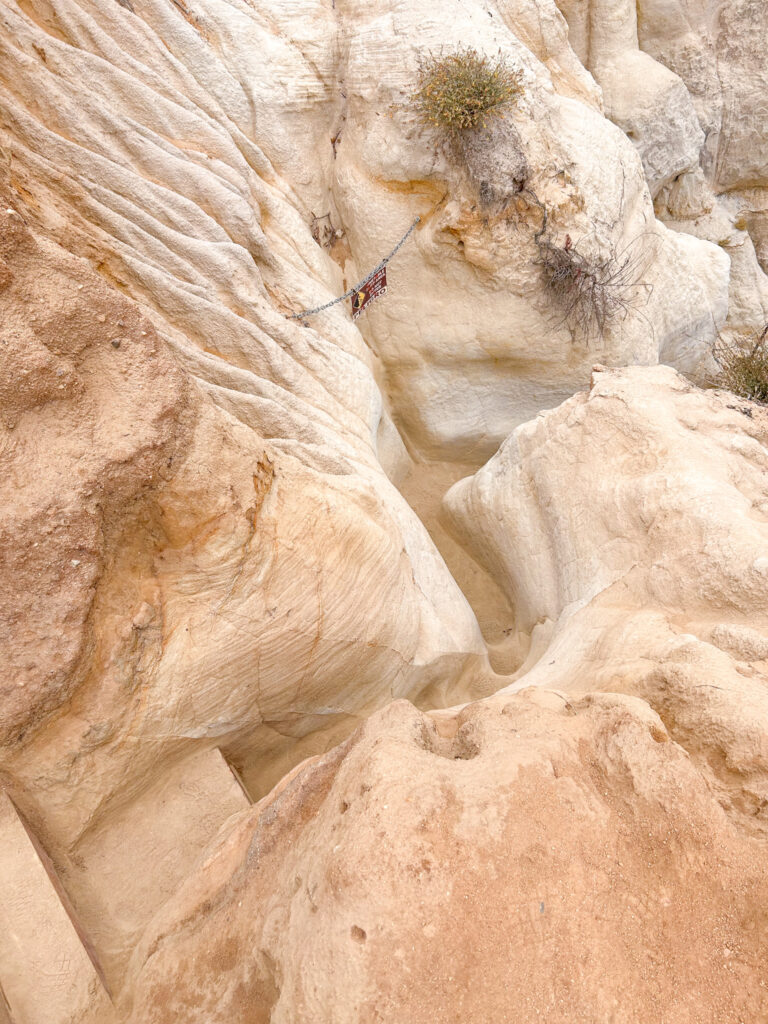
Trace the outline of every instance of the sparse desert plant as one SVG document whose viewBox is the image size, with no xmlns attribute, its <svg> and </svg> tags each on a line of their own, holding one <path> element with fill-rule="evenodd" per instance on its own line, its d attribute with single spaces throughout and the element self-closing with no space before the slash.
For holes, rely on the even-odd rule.
<svg viewBox="0 0 768 1024">
<path fill-rule="evenodd" d="M 641 279 L 652 253 L 653 243 L 643 247 L 640 243 L 641 236 L 635 239 L 620 253 L 611 252 L 603 256 L 588 255 L 572 242 L 570 235 L 566 235 L 563 245 L 556 243 L 544 233 L 546 226 L 545 218 L 545 227 L 536 237 L 539 254 L 538 263 L 541 267 L 547 288 L 562 311 L 564 321 L 588 338 L 594 334 L 602 335 L 606 327 L 627 317 L 630 312 L 639 308 L 643 291 L 649 299 L 653 287 Z"/>
<path fill-rule="evenodd" d="M 715 346 L 713 355 L 720 368 L 712 383 L 717 387 L 730 391 L 738 396 L 768 406 L 768 323 L 761 332 L 739 337 L 730 342 L 719 341 Z"/>
<path fill-rule="evenodd" d="M 418 84 L 411 98 L 421 120 L 454 140 L 472 129 L 486 127 L 492 117 L 503 116 L 503 112 L 522 92 L 522 72 L 511 68 L 502 54 L 490 57 L 470 47 L 461 47 L 451 52 L 427 53 L 420 56 Z"/>
<path fill-rule="evenodd" d="M 332 222 L 330 212 L 319 217 L 311 212 L 310 230 L 313 238 L 316 243 L 327 249 L 331 249 L 334 243 L 343 236 L 344 232 L 340 229 L 335 228 Z"/>
</svg>

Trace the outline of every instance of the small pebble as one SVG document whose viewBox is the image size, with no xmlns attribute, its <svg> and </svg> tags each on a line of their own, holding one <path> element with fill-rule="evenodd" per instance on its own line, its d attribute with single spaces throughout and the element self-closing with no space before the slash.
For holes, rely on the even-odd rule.
<svg viewBox="0 0 768 1024">
<path fill-rule="evenodd" d="M 120 348 L 121 342 L 121 340 L 117 338 L 111 340 L 111 345 L 116 349 Z"/>
</svg>

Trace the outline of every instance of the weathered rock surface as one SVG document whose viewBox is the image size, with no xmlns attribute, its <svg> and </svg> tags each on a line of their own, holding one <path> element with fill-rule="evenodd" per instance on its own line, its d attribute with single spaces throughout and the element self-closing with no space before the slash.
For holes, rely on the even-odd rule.
<svg viewBox="0 0 768 1024">
<path fill-rule="evenodd" d="M 387 302 L 371 309 L 362 327 L 368 350 L 337 309 L 314 319 L 311 327 L 337 347 L 382 368 L 391 410 L 412 449 L 432 457 L 484 461 L 514 426 L 564 399 L 585 382 L 591 361 L 652 363 L 661 358 L 689 372 L 700 365 L 727 311 L 728 261 L 721 250 L 666 231 L 655 220 L 642 167 L 631 143 L 596 110 L 598 91 L 566 43 L 565 22 L 550 3 L 524 5 L 519 14 L 501 3 L 494 18 L 481 6 L 452 3 L 439 19 L 426 19 L 420 4 L 308 3 L 257 8 L 247 3 L 204 6 L 186 15 L 166 0 L 151 0 L 133 13 L 109 0 L 51 8 L 35 0 L 33 21 L 12 3 L 6 10 L 5 61 L 14 69 L 5 98 L 18 177 L 42 205 L 47 229 L 86 252 L 97 240 L 99 264 L 158 313 L 191 369 L 214 386 L 233 389 L 232 364 L 284 388 L 286 372 L 325 380 L 330 370 L 306 354 L 266 298 L 269 292 L 281 312 L 317 305 L 370 271 L 418 214 L 421 228 L 391 270 L 392 290 Z M 407 101 L 421 49 L 462 42 L 505 53 L 525 75 L 525 94 L 512 113 L 508 138 L 477 139 L 478 156 L 467 175 L 431 133 L 419 127 Z M 568 233 L 597 259 L 638 255 L 638 271 L 626 285 L 630 311 L 599 339 L 577 339 L 551 302 L 541 279 L 534 236 L 541 226 L 541 206 L 518 193 L 522 183 L 549 211 L 549 229 L 561 244 Z M 246 406 L 293 444 L 309 429 L 294 401 L 290 428 L 259 393 Z M 343 236 L 332 251 L 342 270 L 309 241 L 310 211 L 325 215 Z M 370 385 L 360 380 L 353 409 L 367 420 Z M 105 98 L 95 105 L 88 83 L 97 73 Z M 332 394 L 345 405 L 352 397 L 338 379 Z M 267 356 L 280 336 L 288 359 Z M 486 176 L 472 175 L 473 165 L 485 164 Z M 286 83 L 287 96 L 274 89 L 275 80 Z M 531 175 L 520 180 L 521 157 Z"/>
<path fill-rule="evenodd" d="M 5 214 L 4 250 L 14 277 L 2 294 L 6 347 L 3 447 L 5 500 L 10 513 L 4 524 L 4 640 L 9 652 L 3 695 L 2 777 L 56 868 L 112 980 L 119 985 L 126 952 L 157 907 L 157 893 L 167 896 L 234 806 L 223 789 L 186 790 L 163 811 L 153 793 L 159 782 L 174 773 L 191 785 L 189 755 L 222 745 L 256 796 L 269 789 L 288 764 L 348 733 L 359 716 L 400 695 L 444 703 L 466 693 L 461 674 L 471 665 L 480 669 L 466 685 L 486 691 L 483 641 L 469 606 L 415 516 L 375 462 L 371 434 L 357 464 L 348 449 L 302 462 L 214 403 L 178 366 L 136 305 L 100 279 L 85 261 L 36 243 L 17 212 Z M 21 1015 L 22 992 L 34 983 L 34 970 L 19 984 L 7 986 L 12 1013 Z M 148 840 L 125 821 L 157 814 L 159 834 Z M 136 859 L 149 859 L 152 886 L 135 873 Z M 187 816 L 206 818 L 206 827 L 179 830 Z"/>
<path fill-rule="evenodd" d="M 151 926 L 133 964 L 137 974 L 131 1019 L 136 1024 L 243 1022 L 367 1024 L 376 1021 L 482 1024 L 490 1020 L 572 1022 L 657 1020 L 730 1022 L 762 1019 L 768 1011 L 764 933 L 768 890 L 763 846 L 734 829 L 687 755 L 668 735 L 660 719 L 639 700 L 597 695 L 571 701 L 557 694 L 528 691 L 432 719 L 402 701 L 377 714 L 338 750 L 297 770 L 268 800 L 241 816 Z"/>
<path fill-rule="evenodd" d="M 18 1024 L 126 1021 L 580 1020 L 761 1021 L 764 924 L 768 508 L 765 412 L 732 396 L 699 392 L 668 367 L 706 379 L 712 341 L 768 320 L 765 9 L 753 0 L 717 7 L 706 0 L 560 0 L 382 0 L 0 0 L 0 642 L 0 788 L 0 877 L 17 880 L 0 892 L 0 1012 Z M 463 44 L 502 54 L 523 77 L 523 96 L 506 118 L 451 149 L 419 123 L 409 101 L 420 51 Z M 621 269 L 620 313 L 599 331 L 579 329 L 554 299 L 541 267 L 541 237 Z M 301 322 L 288 316 L 341 295 L 384 256 L 418 215 L 419 225 L 389 267 L 389 294 L 352 323 L 344 303 Z M 58 943 L 72 970 L 38 976 Z M 445 490 L 462 477 L 447 498 L 453 538 L 437 517 Z"/>
<path fill-rule="evenodd" d="M 0 535 L 0 616 L 6 673 L 0 699 L 0 743 L 16 741 L 67 700 L 76 684 L 78 667 L 90 642 L 89 623 L 96 583 L 123 536 L 135 528 L 136 509 L 151 502 L 153 490 L 167 472 L 184 429 L 185 386 L 182 374 L 136 306 L 108 287 L 84 263 L 49 245 L 36 244 L 5 192 L 0 217 L 0 252 L 9 273 L 0 294 L 1 339 L 0 402 L 3 471 L 1 481 L 4 514 Z"/>
<path fill-rule="evenodd" d="M 692 96 L 679 74 L 641 49 L 638 37 L 638 14 L 635 3 L 624 0 L 592 0 L 587 5 L 573 0 L 560 0 L 559 6 L 567 18 L 575 49 L 602 89 L 605 112 L 634 142 L 642 159 L 649 187 L 654 195 L 666 184 L 685 171 L 697 167 L 705 137 L 698 119 Z M 657 18 L 649 17 L 650 31 L 663 31 L 664 18 L 675 5 L 673 0 Z"/>
<path fill-rule="evenodd" d="M 540 685 L 564 690 L 594 688 L 640 695 L 658 712 L 744 828 L 764 832 L 768 824 L 768 647 L 768 411 L 724 392 L 701 392 L 667 367 L 595 370 L 591 389 L 518 429 L 483 469 L 450 489 L 444 501 L 455 529 L 505 591 L 517 619 L 516 628 L 531 634 L 531 649 L 514 686 Z"/>
<path fill-rule="evenodd" d="M 79 928 L 77 918 L 46 855 L 37 846 L 22 818 L 5 793 L 0 795 L 0 859 L 4 889 L 0 951 L 5 990 L 0 992 L 0 1020 L 76 1020 L 91 1024 L 112 1024 L 116 1019 L 98 962 Z M 35 977 L 35 985 L 28 983 L 31 972 Z"/>
<path fill-rule="evenodd" d="M 602 88 L 606 113 L 631 137 L 640 153 L 659 217 L 673 228 L 719 244 L 731 259 L 731 289 L 727 328 L 740 331 L 761 327 L 768 315 L 768 281 L 752 247 L 761 244 L 766 174 L 766 132 L 768 82 L 763 55 L 768 13 L 765 5 L 748 1 L 720 5 L 707 0 L 650 0 L 638 6 L 631 0 L 592 0 L 591 4 L 559 0 L 559 6 L 568 21 L 571 44 Z"/>
<path fill-rule="evenodd" d="M 395 417 L 411 449 L 430 458 L 483 462 L 514 425 L 557 403 L 585 383 L 594 358 L 615 364 L 669 362 L 686 371 L 695 371 L 705 358 L 712 335 L 725 318 L 728 268 L 723 252 L 664 231 L 654 219 L 646 179 L 633 146 L 591 103 L 581 103 L 515 34 L 515 18 L 505 4 L 495 19 L 480 7 L 452 5 L 450 28 L 424 19 L 418 4 L 393 7 L 394 33 L 382 38 L 380 9 L 361 4 L 348 30 L 349 63 L 344 71 L 343 133 L 334 164 L 333 198 L 355 254 L 355 269 L 367 270 L 388 247 L 384 225 L 407 224 L 417 212 L 424 224 L 399 261 L 392 295 L 368 314 L 366 337 L 387 371 L 385 381 Z M 501 46 L 525 75 L 525 93 L 509 116 L 515 129 L 479 134 L 465 170 L 430 132 L 420 127 L 405 100 L 419 48 L 444 45 L 449 30 L 452 40 L 491 50 Z M 542 226 L 542 205 L 547 208 L 547 231 L 561 246 L 568 234 L 592 259 L 633 260 L 636 268 L 620 290 L 627 312 L 587 345 L 553 302 L 542 279 L 535 239 Z M 531 173 L 521 184 L 521 152 Z M 381 62 L 373 69 L 369 54 L 376 51 Z"/>
</svg>

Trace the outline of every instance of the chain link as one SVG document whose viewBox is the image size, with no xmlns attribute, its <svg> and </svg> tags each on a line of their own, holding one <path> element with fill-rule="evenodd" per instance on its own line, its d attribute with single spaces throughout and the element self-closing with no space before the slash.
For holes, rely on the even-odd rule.
<svg viewBox="0 0 768 1024">
<path fill-rule="evenodd" d="M 291 315 L 288 319 L 302 319 L 308 316 L 313 315 L 331 307 L 349 298 L 362 289 L 367 282 L 379 271 L 386 266 L 399 250 L 421 220 L 418 215 L 410 227 L 390 253 L 356 285 L 349 290 L 343 295 L 320 306 Z"/>
</svg>

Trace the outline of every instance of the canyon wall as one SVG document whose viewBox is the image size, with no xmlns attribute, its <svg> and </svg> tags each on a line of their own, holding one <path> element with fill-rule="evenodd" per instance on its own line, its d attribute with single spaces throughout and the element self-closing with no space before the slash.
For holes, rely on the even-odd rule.
<svg viewBox="0 0 768 1024">
<path fill-rule="evenodd" d="M 768 15 L 757 0 L 719 5 L 707 0 L 439 0 L 0 0 L 0 560 L 0 634 L 6 669 L 0 689 L 0 867 L 0 1014 L 15 1024 L 382 1021 L 757 1021 L 766 1017 L 765 852 L 768 793 L 768 412 L 711 385 L 714 345 L 768 322 L 768 77 L 762 51 Z M 421 122 L 411 100 L 421 55 L 462 46 L 501 56 L 519 73 L 523 92 L 506 116 L 452 145 Z M 617 316 L 589 331 L 557 303 L 542 266 L 542 239 L 616 270 Z M 388 293 L 353 321 L 346 301 L 299 319 L 359 283 L 415 224 L 388 267 Z"/>
</svg>

